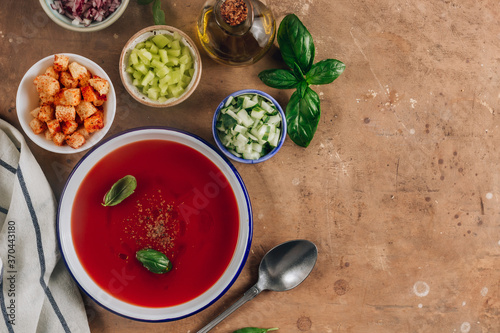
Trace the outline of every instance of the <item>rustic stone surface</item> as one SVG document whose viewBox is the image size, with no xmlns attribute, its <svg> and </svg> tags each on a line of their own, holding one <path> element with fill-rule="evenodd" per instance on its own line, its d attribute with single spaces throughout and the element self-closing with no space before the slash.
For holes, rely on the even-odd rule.
<svg viewBox="0 0 500 333">
<path fill-rule="evenodd" d="M 500 165 L 498 117 L 499 99 L 500 9 L 497 2 L 465 0 L 371 1 L 273 0 L 270 4 L 278 23 L 288 12 L 296 13 L 315 38 L 317 60 L 334 57 L 347 63 L 346 72 L 332 84 L 313 87 L 321 98 L 322 116 L 315 139 L 306 150 L 287 140 L 277 156 L 261 165 L 236 165 L 248 187 L 254 211 L 255 233 L 249 260 L 237 282 L 217 303 L 200 313 L 176 322 L 155 324 L 130 321 L 104 310 L 88 298 L 84 298 L 92 332 L 195 332 L 239 297 L 256 280 L 257 266 L 264 253 L 278 243 L 295 238 L 309 238 L 319 246 L 319 262 L 309 277 L 299 288 L 283 293 L 263 293 L 220 324 L 213 332 L 230 332 L 244 326 L 279 327 L 281 332 L 500 332 L 500 234 L 499 225 Z M 0 117 L 20 128 L 16 114 L 15 97 L 18 84 L 29 67 L 44 56 L 64 51 L 88 56 L 104 68 L 113 80 L 118 100 L 117 115 L 109 136 L 131 127 L 160 124 L 190 131 L 213 143 L 210 125 L 215 107 L 229 92 L 252 87 L 270 93 L 284 106 L 293 91 L 281 91 L 265 87 L 256 76 L 261 70 L 283 66 L 277 47 L 252 67 L 230 68 L 219 65 L 203 54 L 203 75 L 198 89 L 186 102 L 166 110 L 149 109 L 130 98 L 119 80 L 118 62 L 121 49 L 130 36 L 153 22 L 150 9 L 131 1 L 126 13 L 112 26 L 98 33 L 78 33 L 64 30 L 49 20 L 37 2 L 10 1 L 0 8 L 0 91 Z M 71 170 L 84 154 L 56 155 L 29 144 L 58 197 Z M 203 1 L 163 1 L 167 23 L 180 28 L 195 39 L 195 23 Z"/>
</svg>

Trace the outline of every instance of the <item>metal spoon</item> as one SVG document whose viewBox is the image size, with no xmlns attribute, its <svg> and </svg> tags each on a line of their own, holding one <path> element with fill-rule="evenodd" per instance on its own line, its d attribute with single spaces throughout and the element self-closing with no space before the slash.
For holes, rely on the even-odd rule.
<svg viewBox="0 0 500 333">
<path fill-rule="evenodd" d="M 213 328 L 238 308 L 242 305 L 251 300 L 263 290 L 280 291 L 286 291 L 296 287 L 310 274 L 316 262 L 318 253 L 315 244 L 307 240 L 293 240 L 281 244 L 268 251 L 261 261 L 259 268 L 259 277 L 257 283 L 248 290 L 243 296 L 207 325 L 196 333 L 205 333 Z"/>
</svg>

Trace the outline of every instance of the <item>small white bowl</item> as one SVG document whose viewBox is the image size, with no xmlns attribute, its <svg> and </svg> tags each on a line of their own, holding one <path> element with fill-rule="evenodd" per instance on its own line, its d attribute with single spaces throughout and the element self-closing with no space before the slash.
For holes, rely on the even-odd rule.
<svg viewBox="0 0 500 333">
<path fill-rule="evenodd" d="M 163 127 L 147 127 L 131 129 L 120 133 L 100 143 L 84 156 L 78 163 L 70 175 L 61 196 L 57 216 L 57 232 L 63 259 L 70 272 L 82 290 L 103 307 L 119 315 L 135 320 L 156 322 L 161 321 L 172 321 L 190 316 L 208 307 L 221 297 L 228 290 L 238 277 L 247 259 L 251 245 L 253 230 L 253 222 L 251 205 L 249 196 L 243 181 L 234 166 L 220 153 L 204 140 L 192 134 L 179 130 Z M 99 286 L 84 268 L 75 249 L 75 244 L 72 234 L 72 211 L 79 208 L 79 204 L 75 200 L 81 184 L 87 175 L 105 156 L 122 147 L 138 142 L 151 140 L 177 143 L 194 149 L 213 163 L 227 180 L 234 194 L 239 215 L 239 229 L 235 249 L 230 260 L 229 264 L 220 277 L 211 287 L 200 295 L 181 304 L 164 307 L 156 307 L 140 306 L 125 302 L 112 293 Z M 173 163 L 177 163 L 175 154 L 172 158 Z M 186 192 L 191 191 L 191 187 L 187 186 Z M 213 201 L 217 196 L 209 196 Z M 153 159 L 151 163 L 159 162 Z"/>
<path fill-rule="evenodd" d="M 85 32 L 93 32 L 98 31 L 104 29 L 114 23 L 124 12 L 128 6 L 129 0 L 122 0 L 121 4 L 114 12 L 101 22 L 97 21 L 94 21 L 87 26 L 80 24 L 76 25 L 72 23 L 72 19 L 60 13 L 52 8 L 53 0 L 40 0 L 40 3 L 43 9 L 48 16 L 53 21 L 58 25 L 62 27 L 72 31 Z"/>
<path fill-rule="evenodd" d="M 163 25 L 157 25 L 145 28 L 136 33 L 128 40 L 123 49 L 120 57 L 119 66 L 120 78 L 125 88 L 132 97 L 139 102 L 148 106 L 162 108 L 176 105 L 186 100 L 195 90 L 201 80 L 202 66 L 201 57 L 196 45 L 190 37 L 182 31 L 174 27 Z M 132 49 L 138 44 L 145 41 L 154 36 L 160 34 L 164 34 L 173 35 L 174 32 L 179 33 L 182 37 L 181 41 L 190 49 L 194 64 L 194 73 L 191 81 L 182 95 L 177 98 L 169 98 L 166 102 L 162 103 L 151 99 L 140 91 L 137 87 L 132 84 L 132 79 L 130 74 L 126 72 L 129 56 Z"/>
<path fill-rule="evenodd" d="M 54 55 L 48 56 L 40 60 L 28 70 L 22 79 L 17 90 L 16 105 L 17 115 L 22 128 L 27 136 L 36 144 L 42 148 L 55 153 L 68 154 L 77 153 L 88 149 L 101 140 L 106 134 L 110 128 L 115 116 L 116 108 L 116 99 L 114 87 L 109 77 L 101 67 L 89 59 L 79 55 L 67 53 L 60 53 L 69 57 L 71 63 L 75 61 L 88 69 L 93 74 L 107 80 L 111 86 L 107 95 L 107 101 L 103 104 L 104 118 L 104 128 L 91 134 L 87 140 L 81 147 L 74 149 L 67 145 L 62 146 L 58 146 L 50 140 L 46 139 L 43 133 L 38 135 L 33 132 L 29 125 L 30 122 L 33 118 L 29 112 L 39 106 L 39 96 L 33 81 L 37 76 L 43 74 L 47 68 L 53 64 Z"/>
</svg>

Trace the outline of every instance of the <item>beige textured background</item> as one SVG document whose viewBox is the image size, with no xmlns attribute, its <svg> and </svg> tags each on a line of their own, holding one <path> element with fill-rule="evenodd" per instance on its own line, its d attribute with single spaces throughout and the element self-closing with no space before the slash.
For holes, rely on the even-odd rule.
<svg viewBox="0 0 500 333">
<path fill-rule="evenodd" d="M 475 332 L 500 332 L 500 212 L 499 125 L 500 8 L 497 1 L 453 0 L 381 1 L 277 0 L 267 1 L 278 22 L 288 13 L 296 13 L 314 37 L 318 60 L 336 58 L 346 63 L 346 72 L 331 85 L 313 87 L 321 97 L 322 115 L 316 137 L 306 150 L 287 140 L 278 155 L 261 165 L 236 165 L 248 188 L 254 210 L 255 230 L 251 255 L 239 279 L 221 300 L 201 313 L 177 322 L 154 324 L 136 322 L 111 314 L 85 297 L 92 332 L 195 332 L 239 297 L 255 280 L 260 257 L 274 245 L 293 238 L 308 238 L 318 245 L 320 256 L 314 271 L 301 287 L 285 293 L 263 293 L 219 325 L 213 332 L 230 332 L 243 326 L 280 327 L 279 332 Z M 214 109 L 228 93 L 251 87 L 269 92 L 284 106 L 293 91 L 280 91 L 266 87 L 256 77 L 261 70 L 282 66 L 276 46 L 258 64 L 243 68 L 227 68 L 212 61 L 203 53 L 203 74 L 198 90 L 182 105 L 162 110 L 144 107 L 133 100 L 124 89 L 117 74 L 120 51 L 130 36 L 153 22 L 150 7 L 142 7 L 132 0 L 125 14 L 112 26 L 96 34 L 65 31 L 48 19 L 37 1 L 6 1 L 0 8 L 0 117 L 19 127 L 15 105 L 16 88 L 28 68 L 42 57 L 59 52 L 77 53 L 98 62 L 109 74 L 117 90 L 118 113 L 109 135 L 134 126 L 160 124 L 187 130 L 213 142 L 210 125 Z M 57 155 L 43 151 L 29 142 L 58 197 L 73 166 L 85 154 Z M 195 23 L 204 1 L 163 1 L 167 22 L 195 38 Z"/>
</svg>

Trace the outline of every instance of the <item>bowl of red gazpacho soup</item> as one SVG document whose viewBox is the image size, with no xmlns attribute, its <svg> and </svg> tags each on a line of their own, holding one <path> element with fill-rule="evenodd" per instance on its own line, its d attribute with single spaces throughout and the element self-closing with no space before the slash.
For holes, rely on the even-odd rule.
<svg viewBox="0 0 500 333">
<path fill-rule="evenodd" d="M 57 217 L 58 233 L 62 255 L 69 270 L 81 289 L 99 304 L 111 311 L 132 319 L 148 321 L 168 321 L 187 317 L 209 306 L 224 294 L 237 278 L 247 259 L 252 237 L 252 214 L 248 193 L 239 174 L 229 161 L 203 140 L 194 135 L 178 130 L 159 127 L 127 130 L 100 144 L 83 157 L 71 173 L 61 196 Z M 155 258 L 138 259 L 139 251 L 151 251 L 167 259 L 169 266 L 168 270 L 155 271 L 163 262 L 155 262 Z M 121 180 L 134 178 L 135 186 Z"/>
</svg>

